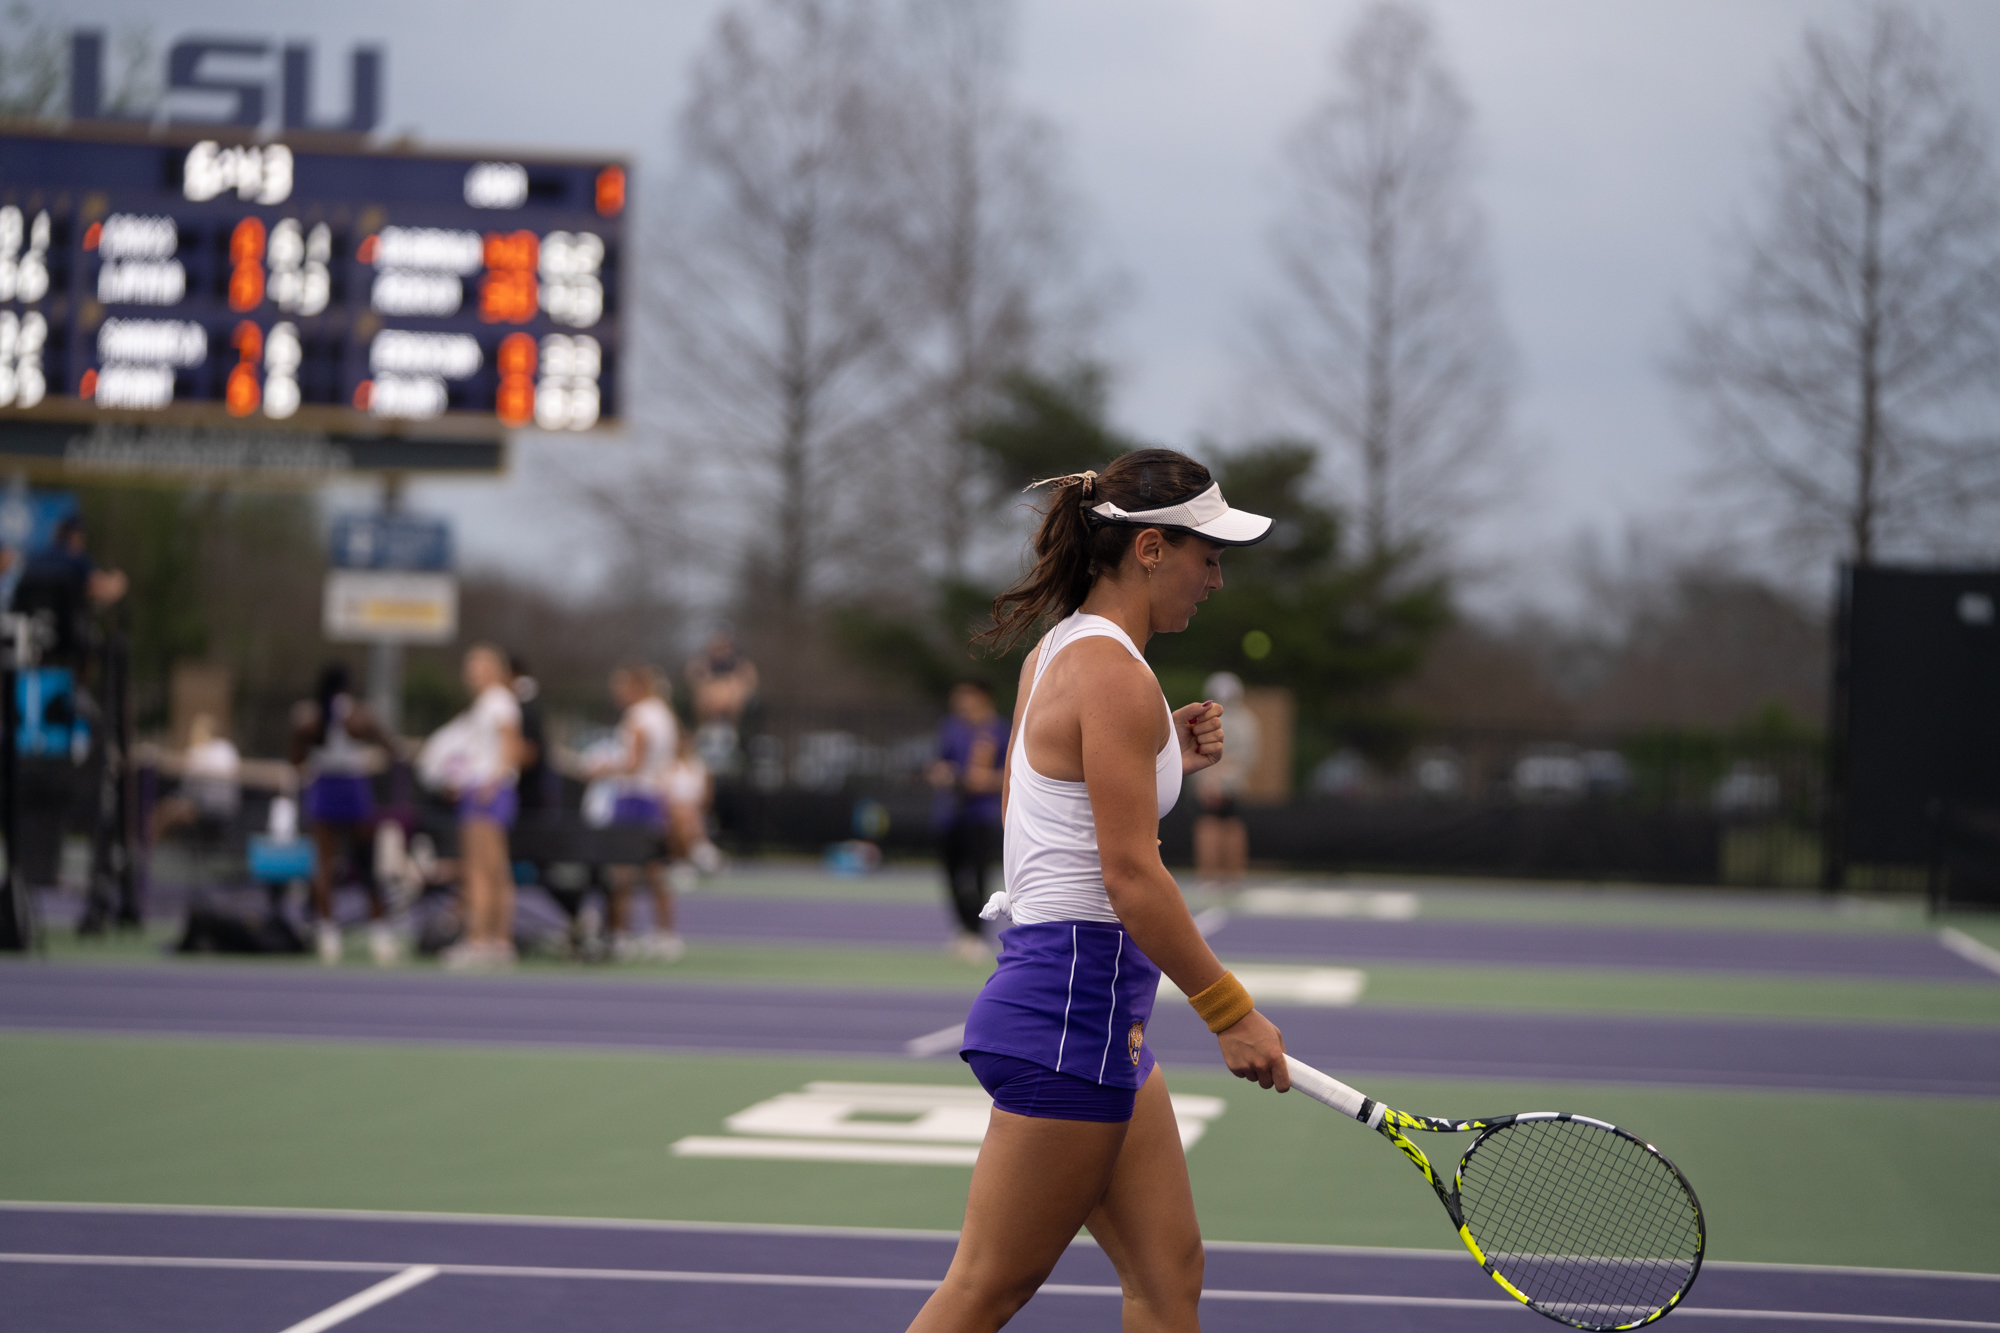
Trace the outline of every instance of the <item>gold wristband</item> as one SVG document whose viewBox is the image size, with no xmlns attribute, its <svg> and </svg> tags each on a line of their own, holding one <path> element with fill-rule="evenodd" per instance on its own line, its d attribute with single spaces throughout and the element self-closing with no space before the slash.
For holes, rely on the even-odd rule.
<svg viewBox="0 0 2000 1333">
<path fill-rule="evenodd" d="M 1254 1010 L 1254 1001 L 1248 992 L 1232 973 L 1225 971 L 1220 980 L 1188 999 L 1191 1005 L 1213 1033 L 1219 1033 L 1232 1026 Z"/>
</svg>

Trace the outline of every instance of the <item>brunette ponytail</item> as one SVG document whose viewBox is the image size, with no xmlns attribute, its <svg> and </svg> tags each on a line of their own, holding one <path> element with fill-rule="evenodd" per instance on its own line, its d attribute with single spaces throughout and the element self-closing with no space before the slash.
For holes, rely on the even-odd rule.
<svg viewBox="0 0 2000 1333">
<path fill-rule="evenodd" d="M 1043 620 L 1064 618 L 1079 608 L 1098 578 L 1120 566 L 1141 526 L 1100 520 L 1090 510 L 1108 500 L 1129 511 L 1167 507 L 1199 494 L 1213 484 L 1209 470 L 1196 461 L 1170 449 L 1142 449 L 1117 457 L 1101 473 L 1085 471 L 1035 482 L 1028 489 L 1052 488 L 1032 545 L 1036 560 L 1028 573 L 993 600 L 991 626 L 973 637 L 972 643 L 1004 652 Z M 1175 546 L 1187 539 L 1184 531 L 1163 527 L 1158 529 Z"/>
</svg>

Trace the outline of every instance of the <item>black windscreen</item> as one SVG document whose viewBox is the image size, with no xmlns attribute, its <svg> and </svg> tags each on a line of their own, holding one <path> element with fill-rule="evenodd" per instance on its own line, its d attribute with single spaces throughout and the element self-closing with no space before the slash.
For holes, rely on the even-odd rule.
<svg viewBox="0 0 2000 1333">
<path fill-rule="evenodd" d="M 1845 854 L 1850 862 L 1917 864 L 1930 859 L 1932 803 L 1963 808 L 2000 805 L 2000 571 L 1871 569 L 1852 570 L 1845 627 L 1847 660 Z"/>
</svg>

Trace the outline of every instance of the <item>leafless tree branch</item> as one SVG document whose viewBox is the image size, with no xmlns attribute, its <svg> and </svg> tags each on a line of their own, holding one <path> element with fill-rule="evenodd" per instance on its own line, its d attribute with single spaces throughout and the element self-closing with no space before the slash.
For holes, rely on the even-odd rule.
<svg viewBox="0 0 2000 1333">
<path fill-rule="evenodd" d="M 1438 54 L 1428 18 L 1405 3 L 1379 3 L 1368 9 L 1335 55 L 1336 90 L 1295 133 L 1287 151 L 1291 197 L 1273 238 L 1283 293 L 1258 314 L 1255 330 L 1266 371 L 1312 433 L 1331 442 L 1349 466 L 1364 538 L 1373 556 L 1410 545 L 1441 547 L 1451 525 L 1488 497 L 1507 428 L 1511 355 L 1488 277 L 1483 221 L 1470 192 L 1470 110 Z"/>
<path fill-rule="evenodd" d="M 1783 527 L 1803 548 L 1869 563 L 1891 548 L 1930 553 L 1964 547 L 1963 520 L 2000 500 L 2000 459 L 1993 414 L 2000 377 L 2000 202 L 1984 127 L 1945 62 L 1936 28 L 1899 4 L 1883 3 L 1845 30 L 1812 28 L 1783 90 L 1771 142 L 1772 173 L 1762 219 L 1738 230 L 1724 298 L 1711 312 L 1688 319 L 1673 373 L 1703 408 L 1713 441 L 1735 478 L 1781 516 Z"/>
</svg>

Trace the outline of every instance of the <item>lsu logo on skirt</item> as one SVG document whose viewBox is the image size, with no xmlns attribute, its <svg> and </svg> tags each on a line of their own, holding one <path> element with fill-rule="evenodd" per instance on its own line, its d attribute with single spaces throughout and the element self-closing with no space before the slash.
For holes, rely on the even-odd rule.
<svg viewBox="0 0 2000 1333">
<path fill-rule="evenodd" d="M 1136 1067 L 1140 1061 L 1140 1053 L 1144 1038 L 1143 1029 L 1143 1024 L 1136 1022 L 1130 1026 L 1127 1039 L 1128 1055 L 1131 1063 Z"/>
</svg>

